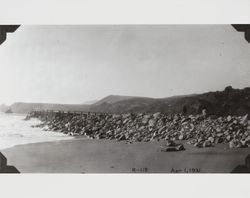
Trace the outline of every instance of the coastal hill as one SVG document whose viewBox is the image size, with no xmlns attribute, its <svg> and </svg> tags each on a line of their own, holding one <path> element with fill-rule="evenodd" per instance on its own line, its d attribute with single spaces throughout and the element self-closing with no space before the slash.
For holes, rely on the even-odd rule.
<svg viewBox="0 0 250 198">
<path fill-rule="evenodd" d="M 196 114 L 201 113 L 202 109 L 206 109 L 208 114 L 219 115 L 244 115 L 250 113 L 250 88 L 238 89 L 233 89 L 230 85 L 222 91 L 209 92 L 201 94 L 197 94 L 178 96 L 157 99 L 153 98 L 146 98 L 136 97 L 123 100 L 111 104 L 105 103 L 99 104 L 95 104 L 90 107 L 90 111 L 108 112 L 115 113 L 127 113 L 132 112 L 136 113 L 143 112 L 162 112 L 170 114 L 174 114 L 183 112 L 189 114 Z"/>
<path fill-rule="evenodd" d="M 94 103 L 94 105 L 100 105 L 104 103 L 112 104 L 117 102 L 133 98 L 136 98 L 133 96 L 128 96 L 114 95 L 110 95 L 106 97 L 105 97 L 102 99 Z"/>
<path fill-rule="evenodd" d="M 201 94 L 197 94 L 177 96 L 170 97 L 164 98 L 152 98 L 131 96 L 127 96 L 111 95 L 104 98 L 98 101 L 93 104 L 59 104 L 37 103 L 13 103 L 10 107 L 14 113 L 27 113 L 36 110 L 53 110 L 93 112 L 121 113 L 158 112 L 162 112 L 170 114 L 183 113 L 192 114 L 196 114 L 201 113 L 202 109 L 206 109 L 208 114 L 217 115 L 244 115 L 250 113 L 250 88 L 238 89 L 233 89 L 230 85 L 222 91 L 209 92 Z M 2 110 L 7 108 L 1 108 Z"/>
</svg>

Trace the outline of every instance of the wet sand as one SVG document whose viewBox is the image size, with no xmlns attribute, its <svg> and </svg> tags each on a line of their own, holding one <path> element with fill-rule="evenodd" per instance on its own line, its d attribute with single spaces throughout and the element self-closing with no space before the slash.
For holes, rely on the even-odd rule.
<svg viewBox="0 0 250 198">
<path fill-rule="evenodd" d="M 118 142 L 110 140 L 93 140 L 78 138 L 78 139 L 22 145 L 19 145 L 12 148 L 1 150 L 8 160 L 8 165 L 13 165 L 22 173 L 135 173 L 145 172 L 152 173 L 168 173 L 175 172 L 182 173 L 189 172 L 212 173 L 230 173 L 233 169 L 239 165 L 244 165 L 246 156 L 250 153 L 250 148 L 232 149 L 228 149 L 226 145 L 221 144 L 210 148 L 196 148 L 190 145 L 184 144 L 186 150 L 177 152 L 160 152 L 160 146 L 164 142 L 154 142 L 126 144 L 125 142 Z"/>
</svg>

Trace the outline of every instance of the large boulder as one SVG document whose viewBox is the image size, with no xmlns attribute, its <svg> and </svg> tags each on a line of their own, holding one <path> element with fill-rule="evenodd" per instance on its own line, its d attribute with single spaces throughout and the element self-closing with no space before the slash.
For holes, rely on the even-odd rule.
<svg viewBox="0 0 250 198">
<path fill-rule="evenodd" d="M 164 152 L 180 151 L 186 150 L 185 149 L 184 147 L 183 144 L 175 144 L 173 145 L 168 145 L 170 146 L 164 145 L 166 146 L 161 146 L 161 151 Z"/>
</svg>

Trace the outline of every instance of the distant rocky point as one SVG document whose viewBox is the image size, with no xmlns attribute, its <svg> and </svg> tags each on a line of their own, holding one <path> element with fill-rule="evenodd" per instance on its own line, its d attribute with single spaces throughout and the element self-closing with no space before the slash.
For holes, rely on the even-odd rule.
<svg viewBox="0 0 250 198">
<path fill-rule="evenodd" d="M 4 112 L 6 113 L 13 113 L 10 107 L 9 109 Z"/>
<path fill-rule="evenodd" d="M 0 112 L 4 112 L 8 110 L 9 108 L 10 107 L 4 104 L 3 104 L 1 105 L 0 106 Z"/>
<path fill-rule="evenodd" d="M 50 110 L 59 111 L 89 111 L 89 105 L 79 104 L 61 104 L 43 103 L 30 103 L 19 102 L 12 104 L 10 107 L 14 113 L 28 113 L 34 111 Z"/>
</svg>

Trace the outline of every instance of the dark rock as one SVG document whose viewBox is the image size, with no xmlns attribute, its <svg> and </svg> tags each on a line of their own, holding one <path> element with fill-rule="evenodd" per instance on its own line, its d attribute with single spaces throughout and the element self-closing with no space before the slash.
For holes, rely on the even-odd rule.
<svg viewBox="0 0 250 198">
<path fill-rule="evenodd" d="M 184 146 L 181 144 L 175 144 L 175 143 L 171 145 L 166 146 L 168 145 L 162 146 L 161 147 L 161 151 L 164 152 L 178 151 L 182 151 L 185 150 Z"/>
<path fill-rule="evenodd" d="M 212 145 L 213 144 L 209 141 L 205 141 L 203 144 L 203 147 L 211 147 Z"/>
</svg>

